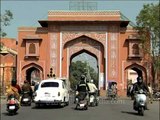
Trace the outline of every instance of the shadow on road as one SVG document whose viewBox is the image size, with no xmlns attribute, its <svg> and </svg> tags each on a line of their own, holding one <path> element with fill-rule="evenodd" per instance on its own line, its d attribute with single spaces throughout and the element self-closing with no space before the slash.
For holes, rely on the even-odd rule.
<svg viewBox="0 0 160 120">
<path fill-rule="evenodd" d="M 39 107 L 33 106 L 32 109 L 62 109 L 64 108 L 57 105 L 49 105 L 51 106 L 47 105 L 42 105 L 44 106 L 37 106 Z"/>
<path fill-rule="evenodd" d="M 140 115 L 136 112 L 132 112 L 126 111 L 121 111 L 121 113 L 124 113 L 132 115 Z"/>
<path fill-rule="evenodd" d="M 18 115 L 17 111 L 14 115 L 12 114 L 10 114 L 7 112 L 3 112 L 2 115 L 7 116 L 13 116 Z"/>
</svg>

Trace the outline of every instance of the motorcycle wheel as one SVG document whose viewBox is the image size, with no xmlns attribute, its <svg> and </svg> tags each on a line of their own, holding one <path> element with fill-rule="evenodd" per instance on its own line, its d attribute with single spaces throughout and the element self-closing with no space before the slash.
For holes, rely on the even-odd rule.
<svg viewBox="0 0 160 120">
<path fill-rule="evenodd" d="M 139 115 L 144 116 L 144 108 L 142 107 L 141 108 L 140 107 L 138 111 Z"/>
<path fill-rule="evenodd" d="M 88 110 L 88 106 L 86 106 L 85 105 L 84 110 Z"/>
<path fill-rule="evenodd" d="M 9 115 L 11 115 L 11 116 L 16 114 L 17 111 L 11 111 L 10 110 Z"/>
<path fill-rule="evenodd" d="M 98 106 L 98 101 L 96 101 L 96 106 Z"/>
<path fill-rule="evenodd" d="M 91 105 L 89 106 L 94 107 L 95 105 L 95 103 L 93 102 L 89 104 Z"/>
</svg>

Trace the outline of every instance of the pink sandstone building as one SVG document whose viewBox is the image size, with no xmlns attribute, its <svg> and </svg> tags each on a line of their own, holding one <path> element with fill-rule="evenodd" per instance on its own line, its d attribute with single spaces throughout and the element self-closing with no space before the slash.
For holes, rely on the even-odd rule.
<svg viewBox="0 0 160 120">
<path fill-rule="evenodd" d="M 13 78 L 17 79 L 16 78 L 16 74 L 17 62 L 17 43 L 16 39 L 10 38 L 1 38 L 0 43 L 0 84 L 1 82 L 0 86 L 0 90 L 2 93 L 3 95 L 5 92 L 5 87 L 9 85 L 10 85 L 12 77 Z"/>
<path fill-rule="evenodd" d="M 101 95 L 104 95 L 106 90 L 108 86 L 108 81 L 116 81 L 119 92 L 119 95 L 125 95 L 126 93 L 127 85 L 129 80 L 134 81 L 138 74 L 142 75 L 146 83 L 150 82 L 150 64 L 146 59 L 139 45 L 140 41 L 137 36 L 137 32 L 133 28 L 132 23 L 119 11 L 53 11 L 48 11 L 48 19 L 38 21 L 41 27 L 18 27 L 18 44 L 17 77 L 19 84 L 21 84 L 27 79 L 30 83 L 33 79 L 36 80 L 42 80 L 47 78 L 47 74 L 49 73 L 51 67 L 57 77 L 65 77 L 69 79 L 69 67 L 71 63 L 72 58 L 77 55 L 84 52 L 96 58 L 98 67 L 99 79 L 99 87 Z"/>
</svg>

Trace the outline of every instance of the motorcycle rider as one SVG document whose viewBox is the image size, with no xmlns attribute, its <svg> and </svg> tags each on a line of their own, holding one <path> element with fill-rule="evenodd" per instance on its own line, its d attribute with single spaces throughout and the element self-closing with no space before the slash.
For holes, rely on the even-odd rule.
<svg viewBox="0 0 160 120">
<path fill-rule="evenodd" d="M 89 96 L 87 96 L 89 89 L 89 87 L 87 83 L 86 84 L 86 79 L 85 75 L 81 75 L 81 80 L 79 84 L 77 85 L 76 94 L 77 99 L 78 98 L 83 97 L 84 98 Z"/>
<path fill-rule="evenodd" d="M 12 79 L 11 81 L 11 85 L 6 89 L 7 101 L 9 99 L 11 95 L 14 95 L 16 100 L 17 100 L 17 103 L 19 107 L 20 105 L 20 101 L 19 103 L 20 99 L 21 89 L 19 85 L 17 84 L 17 80 L 16 79 Z"/>
<path fill-rule="evenodd" d="M 33 92 L 31 86 L 27 80 L 25 80 L 23 85 L 22 88 L 22 92 L 25 93 L 23 92 L 28 92 L 31 98 L 32 98 L 32 94 Z"/>
<path fill-rule="evenodd" d="M 135 97 L 136 91 L 139 91 L 141 89 L 147 93 L 149 92 L 148 88 L 143 81 L 142 76 L 138 76 L 137 78 L 137 82 L 134 84 L 133 89 L 133 93 Z M 136 106 L 135 107 L 136 103 L 135 98 L 134 99 L 133 107 L 135 108 Z M 146 104 L 146 109 L 148 109 L 147 106 L 147 101 Z"/>
<path fill-rule="evenodd" d="M 17 84 L 17 80 L 16 79 L 12 79 L 11 84 L 11 86 L 17 88 L 19 94 L 21 94 L 21 89 L 19 85 Z"/>
</svg>

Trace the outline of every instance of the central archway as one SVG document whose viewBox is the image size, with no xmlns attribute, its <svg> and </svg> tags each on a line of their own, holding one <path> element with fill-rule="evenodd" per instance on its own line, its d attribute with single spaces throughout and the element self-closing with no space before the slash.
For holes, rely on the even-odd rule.
<svg viewBox="0 0 160 120">
<path fill-rule="evenodd" d="M 104 53 L 104 47 L 102 43 L 97 40 L 91 38 L 83 35 L 84 36 L 81 36 L 75 39 L 69 41 L 64 44 L 63 49 L 62 66 L 62 76 L 65 77 L 69 78 L 69 68 L 71 61 L 72 58 L 77 55 L 83 52 L 85 52 L 90 55 L 95 57 L 97 60 L 97 61 L 99 68 L 99 79 L 98 77 L 99 81 L 99 89 L 104 89 L 105 83 L 105 74 L 104 76 L 105 70 Z"/>
<path fill-rule="evenodd" d="M 82 50 L 72 55 L 70 58 L 69 75 L 69 81 L 70 79 L 72 89 L 74 89 L 79 82 L 80 80 L 80 78 L 82 74 L 86 75 L 87 80 L 90 81 L 91 79 L 94 80 L 95 85 L 98 87 L 99 81 L 99 70 L 98 61 L 96 56 L 90 52 L 85 50 Z"/>
</svg>

